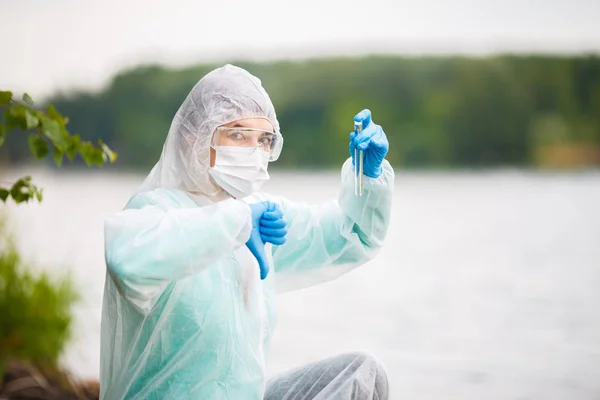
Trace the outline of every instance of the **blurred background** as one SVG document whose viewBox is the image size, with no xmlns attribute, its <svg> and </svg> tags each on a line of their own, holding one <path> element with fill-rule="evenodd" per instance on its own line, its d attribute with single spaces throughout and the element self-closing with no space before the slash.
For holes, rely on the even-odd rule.
<svg viewBox="0 0 600 400">
<path fill-rule="evenodd" d="M 73 328 L 65 346 L 59 339 L 61 365 L 78 377 L 98 379 L 101 305 L 104 281 L 103 218 L 122 207 L 158 159 L 173 115 L 195 83 L 208 71 L 230 62 L 258 76 L 274 102 L 285 141 L 282 157 L 270 166 L 272 178 L 265 189 L 297 201 L 316 203 L 338 196 L 340 164 L 348 157 L 348 138 L 356 112 L 368 107 L 391 141 L 388 158 L 397 173 L 393 219 L 387 246 L 376 260 L 336 281 L 280 297 L 280 319 L 269 361 L 271 374 L 344 351 L 367 350 L 377 355 L 388 367 L 393 398 L 428 399 L 600 399 L 600 35 L 600 3 L 596 0 L 517 1 L 453 0 L 341 2 L 309 0 L 295 4 L 272 0 L 218 2 L 135 0 L 93 2 L 70 0 L 0 0 L 0 36 L 4 37 L 0 69 L 0 89 L 29 94 L 41 105 L 52 104 L 69 119 L 68 130 L 92 141 L 100 138 L 119 154 L 116 163 L 90 169 L 77 159 L 59 169 L 49 161 L 34 161 L 26 137 L 15 131 L 0 149 L 0 180 L 5 184 L 27 174 L 45 191 L 43 203 L 2 204 L 6 221 L 2 229 L 14 239 L 16 250 L 32 271 L 45 271 L 52 277 L 68 273 L 79 298 L 64 323 Z M 0 352 L 15 340 L 3 329 Z M 0 306 L 15 311 L 21 303 L 5 301 Z"/>
</svg>

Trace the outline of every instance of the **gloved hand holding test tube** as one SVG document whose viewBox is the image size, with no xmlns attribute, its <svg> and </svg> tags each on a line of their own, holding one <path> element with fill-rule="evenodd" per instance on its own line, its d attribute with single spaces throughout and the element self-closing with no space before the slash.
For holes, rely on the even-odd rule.
<svg viewBox="0 0 600 400">
<path fill-rule="evenodd" d="M 383 129 L 372 121 L 370 110 L 366 109 L 358 113 L 354 118 L 354 131 L 350 135 L 350 152 L 354 167 L 354 177 L 355 195 L 360 198 L 364 193 L 364 175 L 371 178 L 378 178 L 382 173 L 382 165 L 389 148 L 389 144 Z"/>
</svg>

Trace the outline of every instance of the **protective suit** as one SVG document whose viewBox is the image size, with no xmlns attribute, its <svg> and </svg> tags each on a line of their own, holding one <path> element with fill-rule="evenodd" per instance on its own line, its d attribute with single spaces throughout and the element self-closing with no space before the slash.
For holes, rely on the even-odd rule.
<svg viewBox="0 0 600 400">
<path fill-rule="evenodd" d="M 209 155 L 211 137 L 217 127 L 243 118 L 256 117 L 269 119 L 277 133 L 279 126 L 272 103 L 258 79 L 242 69 L 228 65 L 211 72 L 199 81 L 182 104 L 172 123 L 160 159 L 140 188 L 123 209 L 105 220 L 105 254 L 107 269 L 103 306 L 101 341 L 101 398 L 106 400 L 129 399 L 256 399 L 271 398 L 320 399 L 351 398 L 358 388 L 374 399 L 380 365 L 374 365 L 372 358 L 359 355 L 348 361 L 354 368 L 320 368 L 311 365 L 302 375 L 323 384 L 312 387 L 310 394 L 300 394 L 288 377 L 267 385 L 265 359 L 276 323 L 276 292 L 302 288 L 333 279 L 372 259 L 383 244 L 390 218 L 394 173 L 388 162 L 383 162 L 381 175 L 376 178 L 365 177 L 363 197 L 355 197 L 353 189 L 352 160 L 348 159 L 341 171 L 341 189 L 338 200 L 315 206 L 294 203 L 262 192 L 243 199 L 232 199 L 211 179 Z M 260 279 L 256 260 L 245 245 L 252 229 L 250 204 L 265 200 L 275 201 L 281 208 L 288 224 L 287 242 L 281 246 L 267 245 L 266 250 L 273 269 L 264 280 Z M 339 369 L 339 376 L 324 376 Z"/>
</svg>

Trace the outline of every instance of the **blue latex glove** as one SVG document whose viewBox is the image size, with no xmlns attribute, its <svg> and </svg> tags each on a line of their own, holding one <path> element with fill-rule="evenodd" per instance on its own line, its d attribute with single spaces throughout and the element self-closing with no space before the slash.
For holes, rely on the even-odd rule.
<svg viewBox="0 0 600 400">
<path fill-rule="evenodd" d="M 260 272 L 260 277 L 264 280 L 268 275 L 270 268 L 269 262 L 264 249 L 265 243 L 268 242 L 278 245 L 285 243 L 285 236 L 287 233 L 286 223 L 283 219 L 283 214 L 278 205 L 269 201 L 249 205 L 251 209 L 252 229 L 250 237 L 246 244 L 248 248 L 258 261 Z"/>
<path fill-rule="evenodd" d="M 278 245 L 284 244 L 286 240 L 287 230 L 287 223 L 283 217 L 283 212 L 276 203 L 273 208 L 264 213 L 260 222 L 260 226 L 259 230 L 263 241 Z"/>
<path fill-rule="evenodd" d="M 374 178 L 379 177 L 382 173 L 382 163 L 389 149 L 389 143 L 385 134 L 382 128 L 371 120 L 371 113 L 369 109 L 363 110 L 354 117 L 354 121 L 362 122 L 362 131 L 359 135 L 355 132 L 350 133 L 350 146 L 349 148 L 353 164 L 355 163 L 354 156 L 354 149 L 364 150 L 363 169 L 364 175 Z"/>
</svg>

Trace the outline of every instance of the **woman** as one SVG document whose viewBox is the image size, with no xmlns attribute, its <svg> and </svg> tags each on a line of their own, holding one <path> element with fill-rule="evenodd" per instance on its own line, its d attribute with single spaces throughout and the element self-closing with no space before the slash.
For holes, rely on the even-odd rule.
<svg viewBox="0 0 600 400">
<path fill-rule="evenodd" d="M 365 126 L 361 135 L 351 134 L 350 153 L 356 148 L 364 150 L 364 196 L 356 197 L 353 191 L 353 162 L 350 157 L 342 169 L 342 187 L 338 201 L 311 207 L 257 192 L 268 178 L 267 165 L 278 158 L 283 144 L 274 108 L 260 81 L 244 70 L 227 64 L 205 75 L 190 92 L 172 122 L 160 160 L 123 210 L 105 220 L 105 253 L 107 268 L 102 321 L 101 398 L 106 399 L 387 399 L 386 371 L 370 354 L 352 353 L 318 362 L 266 381 L 265 359 L 276 321 L 275 304 L 276 285 L 279 292 L 331 280 L 372 259 L 383 244 L 390 218 L 394 173 L 385 157 L 388 145 L 382 128 L 372 122 L 368 109 L 354 117 Z"/>
</svg>

